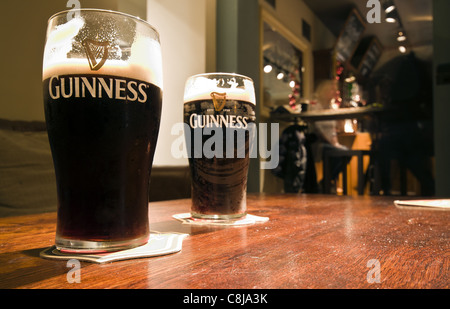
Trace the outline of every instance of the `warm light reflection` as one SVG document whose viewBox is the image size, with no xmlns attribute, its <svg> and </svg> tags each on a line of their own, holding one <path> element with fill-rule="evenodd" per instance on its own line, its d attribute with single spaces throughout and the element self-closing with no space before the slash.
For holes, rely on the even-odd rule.
<svg viewBox="0 0 450 309">
<path fill-rule="evenodd" d="M 349 119 L 348 118 L 345 122 L 344 128 L 344 132 L 347 133 L 353 133 L 355 132 L 354 127 L 353 121 Z"/>
</svg>

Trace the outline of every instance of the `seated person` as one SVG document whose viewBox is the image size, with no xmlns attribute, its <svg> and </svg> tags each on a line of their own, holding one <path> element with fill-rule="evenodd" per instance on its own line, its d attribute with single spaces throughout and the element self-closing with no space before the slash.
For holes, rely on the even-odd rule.
<svg viewBox="0 0 450 309">
<path fill-rule="evenodd" d="M 317 136 L 317 141 L 312 146 L 312 151 L 314 155 L 315 162 L 320 162 L 322 159 L 325 152 L 332 150 L 347 150 L 349 149 L 339 143 L 337 133 L 337 121 L 333 120 L 326 120 L 322 121 L 315 121 L 310 130 Z M 331 105 L 337 94 L 337 82 L 333 80 L 327 80 L 320 83 L 316 89 L 315 100 L 311 102 L 309 109 L 312 111 L 317 111 L 331 109 Z M 339 174 L 346 166 L 350 159 L 346 157 L 332 157 L 330 160 L 331 176 L 331 180 L 334 181 L 338 178 Z"/>
</svg>

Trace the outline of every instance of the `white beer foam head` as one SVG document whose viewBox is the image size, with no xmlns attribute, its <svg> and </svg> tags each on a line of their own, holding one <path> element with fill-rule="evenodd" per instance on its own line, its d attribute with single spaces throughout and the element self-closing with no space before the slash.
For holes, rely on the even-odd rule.
<svg viewBox="0 0 450 309">
<path fill-rule="evenodd" d="M 84 22 L 83 18 L 79 17 L 71 20 L 65 24 L 56 27 L 53 31 L 48 34 L 44 56 L 43 67 L 43 80 L 56 75 L 79 74 L 87 74 L 110 75 L 135 79 L 154 84 L 162 89 L 163 88 L 162 57 L 161 48 L 159 42 L 153 38 L 141 36 L 137 36 L 131 47 L 131 57 L 127 60 L 119 60 L 107 59 L 104 65 L 98 71 L 91 71 L 88 60 L 81 55 L 79 55 L 84 58 L 68 58 L 68 54 L 73 50 L 73 40 L 84 26 Z M 141 26 L 138 22 L 137 29 Z"/>
<path fill-rule="evenodd" d="M 44 80 L 53 76 L 72 75 L 107 75 L 134 79 L 154 84 L 163 90 L 162 75 L 155 74 L 156 70 L 152 70 L 140 64 L 133 63 L 117 60 L 107 60 L 104 66 L 100 69 L 96 71 L 91 71 L 90 67 L 86 59 L 69 59 L 59 62 L 55 62 L 45 67 L 43 73 L 43 80 Z"/>
<path fill-rule="evenodd" d="M 187 80 L 185 89 L 184 102 L 187 102 L 201 100 L 211 100 L 211 93 L 215 92 L 220 93 L 226 93 L 227 99 L 245 101 L 250 103 L 256 105 L 256 101 L 253 81 L 249 78 L 238 75 L 235 76 L 239 78 L 242 77 L 244 85 L 239 86 L 236 82 L 230 81 L 224 86 L 221 86 L 217 79 L 213 79 L 209 78 L 205 75 L 199 75 L 191 77 Z M 214 73 L 218 76 L 223 75 L 229 75 L 226 73 Z"/>
</svg>

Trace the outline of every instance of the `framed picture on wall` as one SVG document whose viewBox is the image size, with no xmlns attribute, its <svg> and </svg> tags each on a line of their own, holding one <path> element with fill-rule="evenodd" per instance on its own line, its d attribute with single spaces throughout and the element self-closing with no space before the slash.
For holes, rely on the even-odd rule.
<svg viewBox="0 0 450 309">
<path fill-rule="evenodd" d="M 364 77 L 366 77 L 371 73 L 373 69 L 376 65 L 381 55 L 382 51 L 382 47 L 380 43 L 376 37 L 370 39 L 367 49 L 365 51 L 357 68 L 359 73 Z"/>
<path fill-rule="evenodd" d="M 366 27 L 365 23 L 358 11 L 354 8 L 350 13 L 339 36 L 337 40 L 334 48 L 337 60 L 343 63 L 350 59 L 358 46 Z"/>
</svg>

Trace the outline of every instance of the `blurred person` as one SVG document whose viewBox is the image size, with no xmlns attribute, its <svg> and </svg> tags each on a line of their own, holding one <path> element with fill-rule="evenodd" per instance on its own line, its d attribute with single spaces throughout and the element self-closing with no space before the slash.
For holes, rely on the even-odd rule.
<svg viewBox="0 0 450 309">
<path fill-rule="evenodd" d="M 338 142 L 337 121 L 333 120 L 315 121 L 311 127 L 311 133 L 315 134 L 317 140 L 312 145 L 312 150 L 315 162 L 320 162 L 327 151 L 344 151 L 349 149 Z M 309 107 L 311 111 L 321 111 L 331 109 L 332 105 L 337 96 L 338 90 L 336 80 L 325 80 L 320 82 L 315 93 L 315 100 L 312 101 Z M 331 170 L 331 178 L 332 182 L 335 182 L 339 175 L 347 165 L 350 159 L 347 155 L 340 157 L 331 157 L 329 161 Z"/>
<path fill-rule="evenodd" d="M 389 61 L 373 74 L 368 84 L 371 102 L 381 102 L 387 111 L 380 119 L 380 137 L 375 146 L 377 150 L 376 157 L 381 179 L 381 187 L 384 195 L 391 195 L 391 160 L 396 159 L 400 165 L 410 170 L 420 183 L 422 196 L 433 196 L 435 186 L 430 163 L 430 158 L 433 154 L 432 109 L 432 87 L 431 70 L 426 62 L 420 60 L 412 53 L 406 55 L 399 56 Z"/>
</svg>

